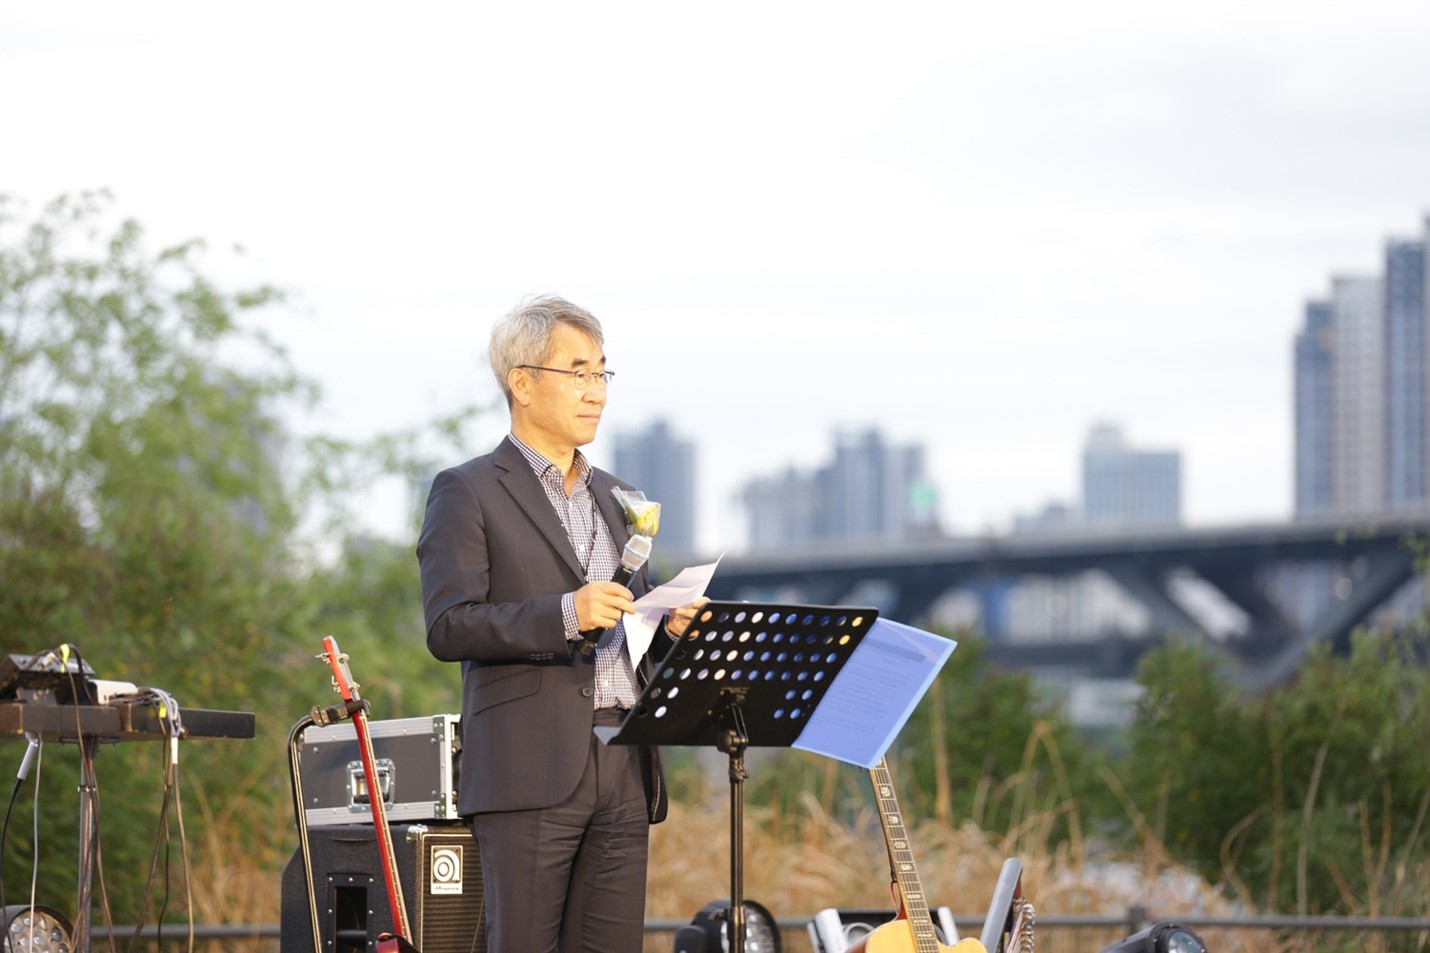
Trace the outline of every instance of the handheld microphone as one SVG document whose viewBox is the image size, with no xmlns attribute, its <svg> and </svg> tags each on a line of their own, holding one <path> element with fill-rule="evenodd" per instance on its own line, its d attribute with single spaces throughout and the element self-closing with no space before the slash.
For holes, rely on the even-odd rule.
<svg viewBox="0 0 1430 953">
<path fill-rule="evenodd" d="M 650 536 L 632 535 L 625 546 L 619 564 L 612 577 L 612 581 L 628 587 L 634 577 L 649 559 L 652 547 L 652 540 Z M 582 633 L 583 639 L 578 648 L 581 654 L 588 656 L 592 654 L 604 630 L 599 628 Z"/>
</svg>

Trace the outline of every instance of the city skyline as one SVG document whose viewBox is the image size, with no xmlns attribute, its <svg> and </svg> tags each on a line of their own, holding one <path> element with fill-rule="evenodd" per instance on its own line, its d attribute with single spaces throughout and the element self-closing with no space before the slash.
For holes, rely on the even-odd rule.
<svg viewBox="0 0 1430 953">
<path fill-rule="evenodd" d="M 892 443 L 926 445 L 943 527 L 958 534 L 1006 529 L 1015 515 L 1076 493 L 1080 442 L 1094 421 L 1115 420 L 1141 444 L 1180 448 L 1186 523 L 1287 519 L 1293 510 L 1291 337 L 1328 274 L 1375 271 L 1384 238 L 1413 230 L 1426 211 L 1430 100 L 1430 8 L 1387 0 L 1367 0 L 1350 20 L 1329 9 L 1279 1 L 1158 10 L 1119 0 L 967 10 L 925 1 L 856 12 L 812 3 L 726 6 L 718 16 L 642 3 L 620 9 L 441 6 L 384 16 L 345 5 L 256 3 L 230 9 L 155 0 L 133 8 L 80 0 L 0 9 L 0 70 L 11 128 L 25 145 L 0 152 L 0 189 L 35 209 L 60 193 L 107 187 L 159 245 L 198 236 L 212 247 L 217 280 L 275 282 L 295 295 L 262 325 L 324 389 L 324 405 L 296 426 L 356 439 L 429 421 L 471 401 L 496 403 L 483 352 L 491 323 L 527 293 L 558 292 L 601 317 L 616 382 L 592 459 L 611 465 L 615 435 L 664 418 L 699 450 L 699 538 L 717 552 L 739 534 L 734 494 L 749 477 L 822 459 L 832 433 L 878 427 Z M 480 420 L 464 453 L 484 453 L 506 430 L 501 409 Z M 402 488 L 364 508 L 388 531 L 408 512 Z"/>
<path fill-rule="evenodd" d="M 938 490 L 925 471 L 928 448 L 921 444 L 893 445 L 878 426 L 861 430 L 832 432 L 827 455 L 817 460 L 790 461 L 768 473 L 752 474 L 737 489 L 743 520 L 742 549 L 751 551 L 824 544 L 851 545 L 932 539 L 953 534 L 937 522 Z M 1074 500 L 1048 499 L 1040 510 L 1014 514 L 1011 533 L 1058 533 L 1079 527 L 1109 529 L 1181 524 L 1181 453 L 1175 448 L 1141 446 L 1127 437 L 1118 426 L 1103 420 L 1089 427 L 1081 453 L 1081 484 Z M 680 510 L 697 496 L 698 450 L 662 417 L 643 430 L 615 433 L 615 469 L 664 505 L 679 521 L 661 547 L 686 555 L 696 554 L 693 516 Z"/>
</svg>

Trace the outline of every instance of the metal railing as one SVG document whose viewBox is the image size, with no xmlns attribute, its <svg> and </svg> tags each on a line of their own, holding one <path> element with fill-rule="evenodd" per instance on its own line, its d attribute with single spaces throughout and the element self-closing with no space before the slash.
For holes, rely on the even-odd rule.
<svg viewBox="0 0 1430 953">
<path fill-rule="evenodd" d="M 1040 910 L 1037 915 L 1037 931 L 1094 930 L 1130 935 L 1162 919 L 1173 919 L 1193 929 L 1223 929 L 1232 931 L 1333 933 L 1338 932 L 1400 933 L 1430 932 L 1430 918 L 1400 917 L 1271 915 L 1239 917 L 1182 916 L 1164 911 L 1154 914 L 1143 907 L 1133 906 L 1122 915 L 1060 915 Z M 278 950 L 282 932 L 279 924 L 229 924 L 225 925 L 196 925 L 192 932 L 197 945 L 227 941 L 272 941 Z M 161 928 L 148 924 L 137 934 L 142 942 L 169 947 L 189 941 L 188 925 L 172 922 Z M 776 925 L 780 928 L 786 950 L 804 949 L 792 941 L 806 938 L 811 916 L 776 916 Z M 654 937 L 674 934 L 677 929 L 690 923 L 691 919 L 650 919 L 645 924 L 648 949 Z M 963 935 L 976 936 L 982 926 L 983 914 L 954 915 Z M 108 931 L 98 928 L 91 931 L 91 950 L 107 950 Z M 116 941 L 123 945 L 136 935 L 134 926 L 117 926 L 112 930 Z"/>
</svg>

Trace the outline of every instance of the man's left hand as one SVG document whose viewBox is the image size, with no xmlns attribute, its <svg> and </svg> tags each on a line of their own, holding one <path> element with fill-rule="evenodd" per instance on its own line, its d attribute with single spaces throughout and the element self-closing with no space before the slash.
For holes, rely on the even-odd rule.
<svg viewBox="0 0 1430 953">
<path fill-rule="evenodd" d="M 700 608 L 710 601 L 708 597 L 701 597 L 691 604 L 672 610 L 668 615 L 666 621 L 666 630 L 672 637 L 679 638 L 684 634 Z"/>
</svg>

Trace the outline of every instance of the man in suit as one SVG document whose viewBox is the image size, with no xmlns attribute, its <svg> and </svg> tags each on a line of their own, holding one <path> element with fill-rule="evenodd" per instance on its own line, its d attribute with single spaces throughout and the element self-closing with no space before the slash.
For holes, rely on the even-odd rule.
<svg viewBox="0 0 1430 953">
<path fill-rule="evenodd" d="M 630 532 L 613 488 L 635 489 L 589 464 L 579 448 L 594 440 L 613 373 L 607 370 L 601 326 L 590 312 L 549 295 L 526 302 L 496 324 L 488 357 L 511 410 L 511 433 L 494 451 L 438 474 L 430 491 L 418 547 L 429 651 L 439 660 L 461 662 L 463 676 L 462 753 L 457 810 L 472 825 L 482 867 L 488 949 L 494 953 L 638 953 L 642 946 L 649 825 L 665 817 L 665 790 L 656 749 L 600 744 L 592 725 L 615 725 L 638 698 L 644 677 L 691 621 L 694 606 L 670 613 L 639 666 L 631 664 L 621 620 L 650 585 L 645 567 L 625 587 L 611 580 Z M 601 633 L 593 655 L 578 651 L 585 634 Z"/>
</svg>

